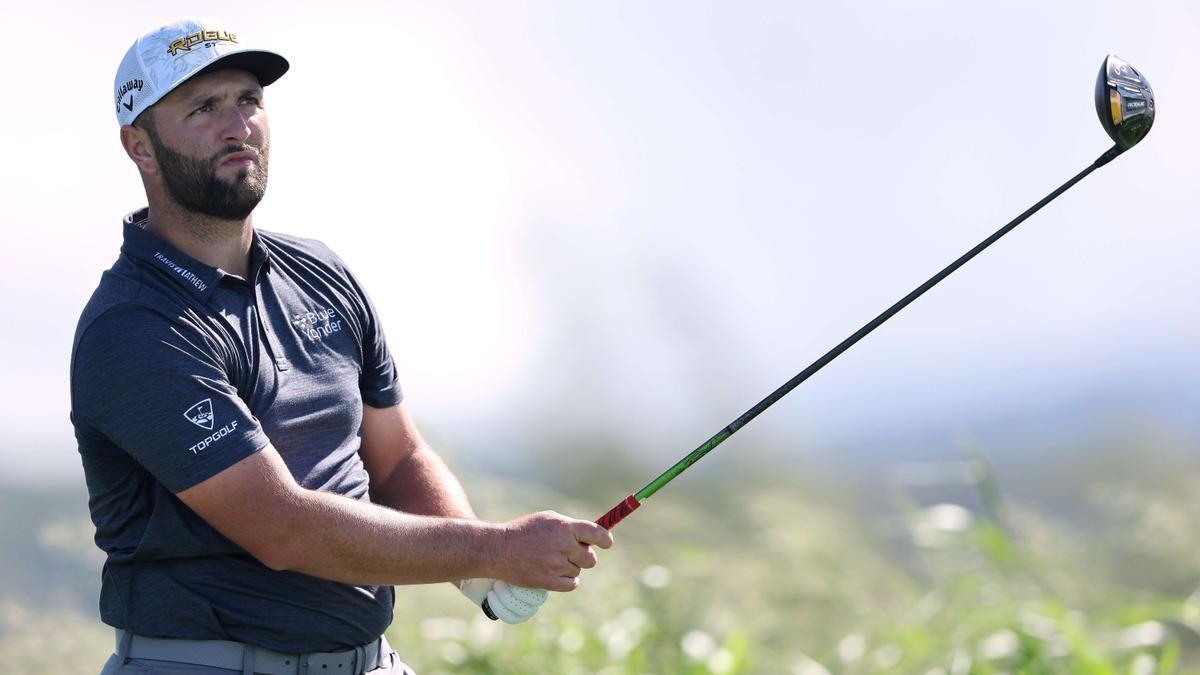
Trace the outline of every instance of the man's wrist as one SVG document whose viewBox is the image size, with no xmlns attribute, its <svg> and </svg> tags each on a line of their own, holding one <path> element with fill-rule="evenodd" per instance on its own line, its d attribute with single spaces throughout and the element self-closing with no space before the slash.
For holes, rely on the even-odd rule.
<svg viewBox="0 0 1200 675">
<path fill-rule="evenodd" d="M 504 539 L 503 526 L 483 521 L 470 519 L 461 519 L 470 529 L 470 533 L 467 538 L 468 544 L 468 566 L 471 571 L 471 577 L 490 578 L 499 578 L 501 565 L 497 562 L 503 558 L 500 554 Z"/>
</svg>

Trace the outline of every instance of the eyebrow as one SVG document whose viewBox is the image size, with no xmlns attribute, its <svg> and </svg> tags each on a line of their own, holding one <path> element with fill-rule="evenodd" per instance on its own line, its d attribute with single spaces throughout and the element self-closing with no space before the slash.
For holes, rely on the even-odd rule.
<svg viewBox="0 0 1200 675">
<path fill-rule="evenodd" d="M 192 107 L 213 103 L 221 100 L 225 96 L 217 94 L 210 94 L 200 93 L 187 100 L 186 105 Z M 235 97 L 239 99 L 249 95 L 261 98 L 264 91 L 262 87 L 247 87 L 240 90 Z"/>
</svg>

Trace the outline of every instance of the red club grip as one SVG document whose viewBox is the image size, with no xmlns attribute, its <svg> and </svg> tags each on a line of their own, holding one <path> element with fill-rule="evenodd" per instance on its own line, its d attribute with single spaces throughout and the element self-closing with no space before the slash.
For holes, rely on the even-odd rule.
<svg viewBox="0 0 1200 675">
<path fill-rule="evenodd" d="M 635 496 L 631 494 L 594 522 L 610 531 L 614 526 L 639 507 L 640 503 Z"/>
</svg>

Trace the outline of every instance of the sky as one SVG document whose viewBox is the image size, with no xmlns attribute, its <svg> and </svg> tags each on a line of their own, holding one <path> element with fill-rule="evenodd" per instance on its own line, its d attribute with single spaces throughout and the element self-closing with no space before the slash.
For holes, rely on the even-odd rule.
<svg viewBox="0 0 1200 675">
<path fill-rule="evenodd" d="M 1036 437 L 1066 424 L 1102 430 L 1127 420 L 1200 435 L 1200 290 L 1197 220 L 1200 10 L 1190 2 L 857 2 L 348 2 L 179 3 L 167 2 L 6 4 L 0 22 L 24 27 L 5 38 L 0 69 L 13 97 L 0 111 L 8 240 L 0 253 L 7 323 L 0 336 L 4 473 L 25 481 L 78 480 L 80 472 L 69 420 L 68 361 L 77 315 L 120 245 L 120 218 L 145 203 L 140 181 L 119 147 L 111 90 L 117 64 L 136 36 L 176 16 L 194 13 L 219 19 L 246 41 L 285 54 L 292 70 L 266 92 L 272 135 L 271 187 L 255 215 L 256 227 L 319 238 L 334 248 L 363 281 L 381 313 L 411 409 L 427 435 L 450 454 L 516 461 L 527 451 L 561 442 L 567 455 L 611 447 L 671 460 L 695 446 L 942 267 L 1083 168 L 1111 145 L 1096 119 L 1092 89 L 1104 55 L 1113 51 L 1144 72 L 1157 93 L 1158 117 L 1146 141 L 1085 180 L 822 371 L 730 442 L 801 452 L 887 452 L 886 439 L 924 430 L 938 439 L 1025 424 Z"/>
</svg>

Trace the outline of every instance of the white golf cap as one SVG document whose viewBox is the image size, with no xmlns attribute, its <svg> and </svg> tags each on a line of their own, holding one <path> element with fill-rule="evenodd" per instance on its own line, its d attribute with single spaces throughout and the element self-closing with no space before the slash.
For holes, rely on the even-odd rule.
<svg viewBox="0 0 1200 675">
<path fill-rule="evenodd" d="M 138 38 L 127 52 L 118 68 L 115 80 L 115 103 L 117 119 L 121 125 L 132 124 L 139 114 L 159 101 L 171 91 L 197 74 L 220 69 L 242 69 L 254 74 L 264 87 L 275 81 L 289 69 L 288 61 L 274 52 L 246 47 L 239 36 L 215 22 L 193 18 L 185 18 L 173 21 Z"/>
</svg>

